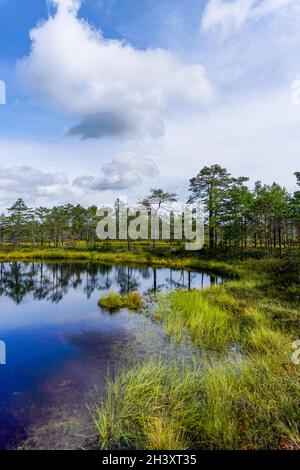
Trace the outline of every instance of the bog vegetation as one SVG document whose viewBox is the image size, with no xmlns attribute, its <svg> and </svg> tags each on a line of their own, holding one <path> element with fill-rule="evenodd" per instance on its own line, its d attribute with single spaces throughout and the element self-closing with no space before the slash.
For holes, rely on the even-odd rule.
<svg viewBox="0 0 300 470">
<path fill-rule="evenodd" d="M 234 177 L 225 169 L 215 165 L 202 168 L 190 182 L 189 202 L 202 202 L 205 209 L 207 244 L 199 253 L 189 253 L 182 250 L 181 242 L 172 239 L 168 241 L 125 241 L 99 242 L 96 238 L 96 226 L 99 220 L 96 206 L 85 208 L 79 205 L 30 208 L 20 198 L 0 218 L 0 260 L 4 261 L 36 259 L 85 260 L 111 264 L 167 266 L 200 269 L 225 275 L 229 278 L 224 285 L 212 287 L 205 291 L 176 291 L 161 297 L 153 312 L 153 319 L 162 325 L 169 339 L 179 344 L 187 338 L 203 359 L 192 364 L 176 359 L 168 363 L 160 360 L 149 359 L 130 370 L 119 371 L 114 378 L 108 378 L 106 396 L 90 408 L 97 433 L 98 445 L 106 449 L 124 448 L 176 450 L 187 449 L 300 449 L 300 367 L 291 362 L 292 342 L 299 339 L 300 283 L 300 190 L 290 193 L 276 182 L 269 186 L 258 181 L 250 188 L 245 177 Z M 112 311 L 122 307 L 138 309 L 143 301 L 137 292 L 122 296 L 113 293 L 99 300 L 100 306 Z M 142 202 L 157 211 L 177 199 L 177 195 L 154 188 Z M 295 172 L 296 182 L 300 187 L 300 172 Z M 120 202 L 116 200 L 115 211 L 117 216 Z"/>
<path fill-rule="evenodd" d="M 99 300 L 99 306 L 110 311 L 117 310 L 123 308 L 127 308 L 131 310 L 138 310 L 142 306 L 143 300 L 141 296 L 138 292 L 134 291 L 124 295 L 121 295 L 115 292 L 112 292 L 106 296 L 102 296 Z"/>
<path fill-rule="evenodd" d="M 221 286 L 215 286 L 205 291 L 176 291 L 163 296 L 154 312 L 155 319 L 163 324 L 167 335 L 179 343 L 187 336 L 201 353 L 202 361 L 196 360 L 192 365 L 180 360 L 167 361 L 150 359 L 128 371 L 120 371 L 114 379 L 108 377 L 106 396 L 91 408 L 100 446 L 105 449 L 125 448 L 162 450 L 211 449 L 300 449 L 300 368 L 291 361 L 292 342 L 299 335 L 299 261 L 282 261 L 278 270 L 278 260 L 252 260 L 238 262 L 239 280 L 232 280 Z M 297 295 L 291 298 L 287 292 L 279 287 L 292 262 L 296 268 L 288 286 L 297 291 Z"/>
</svg>

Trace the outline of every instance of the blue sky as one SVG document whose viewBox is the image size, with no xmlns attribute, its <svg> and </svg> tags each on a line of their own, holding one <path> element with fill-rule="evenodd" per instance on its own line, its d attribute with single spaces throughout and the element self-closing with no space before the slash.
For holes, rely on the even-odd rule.
<svg viewBox="0 0 300 470">
<path fill-rule="evenodd" d="M 184 199 L 188 181 L 202 166 L 218 163 L 228 168 L 233 174 L 250 176 L 252 184 L 257 178 L 271 184 L 274 179 L 292 190 L 295 184 L 293 174 L 299 168 L 300 132 L 300 107 L 292 103 L 292 83 L 300 78 L 300 1 L 296 0 L 84 0 L 0 0 L 0 80 L 6 81 L 7 103 L 0 106 L 0 207 L 4 208 L 21 195 L 31 204 L 51 204 L 78 201 L 85 204 L 108 202 L 118 195 L 134 200 L 143 195 L 150 187 L 159 186 L 178 192 Z"/>
</svg>

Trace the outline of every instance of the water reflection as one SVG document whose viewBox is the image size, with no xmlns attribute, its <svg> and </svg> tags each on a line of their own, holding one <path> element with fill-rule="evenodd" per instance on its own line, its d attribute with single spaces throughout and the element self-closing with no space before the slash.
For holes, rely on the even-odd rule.
<svg viewBox="0 0 300 470">
<path fill-rule="evenodd" d="M 0 296 L 6 296 L 12 299 L 15 303 L 20 304 L 30 293 L 35 300 L 46 300 L 52 303 L 59 303 L 69 291 L 81 289 L 88 300 L 95 291 L 107 291 L 112 290 L 117 291 L 122 295 L 134 290 L 138 290 L 145 295 L 168 289 L 185 289 L 202 288 L 222 282 L 219 277 L 202 273 L 180 270 L 175 270 L 171 268 L 140 268 L 107 266 L 91 263 L 51 263 L 35 262 L 29 263 L 12 262 L 0 264 Z"/>
<path fill-rule="evenodd" d="M 108 369 L 112 375 L 118 369 L 126 368 L 149 357 L 175 358 L 184 355 L 185 360 L 194 358 L 195 351 L 192 344 L 176 345 L 166 336 L 163 328 L 149 316 L 123 309 L 113 316 L 101 311 L 97 304 L 100 296 L 110 291 L 127 292 L 137 290 L 145 296 L 161 290 L 181 288 L 203 288 L 222 281 L 218 278 L 205 273 L 190 272 L 182 270 L 104 266 L 92 263 L 15 263 L 0 263 L 0 337 L 7 345 L 7 364 L 0 367 L 0 449 L 22 448 L 27 449 L 75 449 L 89 446 L 87 436 L 94 435 L 86 405 L 94 395 L 104 391 Z"/>
</svg>

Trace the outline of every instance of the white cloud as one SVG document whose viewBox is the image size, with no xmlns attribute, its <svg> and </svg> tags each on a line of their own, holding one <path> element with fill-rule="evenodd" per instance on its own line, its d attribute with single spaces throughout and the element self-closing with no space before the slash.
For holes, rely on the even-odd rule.
<svg viewBox="0 0 300 470">
<path fill-rule="evenodd" d="M 0 141 L 0 158 L 9 159 L 10 165 L 21 165 L 25 162 L 48 173 L 59 171 L 68 175 L 70 183 L 65 185 L 34 186 L 28 190 L 27 204 L 34 205 L 28 197 L 35 197 L 38 205 L 62 204 L 66 202 L 100 205 L 119 196 L 121 188 L 132 203 L 147 193 L 150 186 L 159 186 L 171 191 L 179 191 L 174 185 L 180 186 L 183 197 L 190 179 L 202 166 L 219 163 L 236 175 L 243 174 L 250 177 L 252 182 L 258 178 L 270 184 L 274 179 L 292 190 L 294 183 L 293 172 L 298 169 L 300 108 L 292 105 L 290 85 L 300 78 L 298 45 L 300 41 L 299 23 L 300 15 L 299 1 L 290 2 L 291 8 L 285 7 L 282 1 L 238 2 L 232 0 L 213 3 L 226 5 L 224 19 L 212 17 L 210 28 L 217 25 L 218 29 L 245 25 L 225 43 L 217 35 L 193 35 L 189 26 L 190 42 L 195 48 L 186 48 L 185 53 L 203 61 L 218 90 L 218 99 L 202 113 L 198 111 L 209 95 L 198 93 L 196 113 L 191 112 L 193 98 L 186 97 L 188 92 L 195 93 L 195 79 L 187 80 L 189 66 L 169 52 L 158 50 L 140 51 L 125 43 L 107 40 L 76 16 L 76 8 L 71 12 L 67 11 L 74 3 L 61 4 L 60 12 L 33 30 L 33 48 L 29 56 L 21 62 L 19 70 L 32 88 L 32 98 L 69 112 L 75 123 L 67 133 L 80 136 L 82 140 L 61 137 L 35 141 L 19 141 L 17 136 L 10 141 Z M 160 176 L 155 178 L 155 183 L 140 170 L 120 165 L 115 157 L 127 151 L 139 160 L 138 155 L 154 155 L 159 162 Z M 160 133 L 163 125 L 165 134 L 160 139 L 128 140 L 83 140 L 88 137 L 119 136 L 124 138 L 141 133 Z M 175 62 L 182 71 L 183 77 L 181 91 L 173 92 L 171 65 Z M 5 192 L 10 201 L 19 195 L 18 185 L 15 181 L 15 192 Z M 161 102 L 149 97 L 162 96 Z M 180 101 L 186 104 L 175 111 Z M 105 161 L 111 162 L 106 171 Z M 153 88 L 158 94 L 150 95 Z"/>
<path fill-rule="evenodd" d="M 173 53 L 160 49 L 139 50 L 127 43 L 117 40 L 105 39 L 100 31 L 94 29 L 85 21 L 76 17 L 81 2 L 73 0 L 52 0 L 58 10 L 44 22 L 39 24 L 30 33 L 32 44 L 31 53 L 19 62 L 17 69 L 23 82 L 37 102 L 53 106 L 77 118 L 81 122 L 70 129 L 69 134 L 78 135 L 84 138 L 110 136 L 140 136 L 161 134 L 163 130 L 164 112 L 182 106 L 201 107 L 210 102 L 213 92 L 202 65 L 185 63 Z"/>
<path fill-rule="evenodd" d="M 25 166 L 5 167 L 0 166 L 0 190 L 4 190 L 8 192 L 22 193 L 26 192 L 30 192 L 43 189 L 48 187 L 59 186 L 68 184 L 68 179 L 66 175 L 62 173 L 46 173 L 33 167 L 24 165 Z"/>
<path fill-rule="evenodd" d="M 105 198 L 114 201 L 118 194 L 118 191 L 126 189 L 137 189 L 139 185 L 147 178 L 158 176 L 158 169 L 154 161 L 148 157 L 139 157 L 132 153 L 125 153 L 116 157 L 111 161 L 103 165 L 100 177 L 86 176 L 80 176 L 74 178 L 73 184 L 64 172 L 47 172 L 32 166 L 20 165 L 8 167 L 0 166 L 0 211 L 4 210 L 20 197 L 24 199 L 28 205 L 33 206 L 43 205 L 50 206 L 57 204 L 72 203 L 80 203 L 85 205 L 96 204 L 100 204 L 105 190 Z"/>
<path fill-rule="evenodd" d="M 0 198 L 1 208 L 3 209 L 9 205 L 15 200 L 20 197 L 24 198 L 29 204 L 35 204 L 42 201 L 47 204 L 52 203 L 53 198 L 61 199 L 66 195 L 70 196 L 69 187 L 69 181 L 67 177 L 64 173 L 56 172 L 45 172 L 34 167 L 26 165 L 15 165 L 17 166 L 6 167 L 0 166 Z"/>
<path fill-rule="evenodd" d="M 5 140 L 0 138 L 0 161 L 4 162 L 9 160 L 10 164 L 5 164 L 5 172 L 0 170 L 2 175 L 9 176 L 10 182 L 2 180 L 2 190 L 0 184 L 0 212 L 11 205 L 18 197 L 22 197 L 29 206 L 49 206 L 70 203 L 79 203 L 85 206 L 94 205 L 102 205 L 103 201 L 111 203 L 120 195 L 120 189 L 92 190 L 86 187 L 74 185 L 73 181 L 84 175 L 104 177 L 108 178 L 109 168 L 105 172 L 101 171 L 102 166 L 107 167 L 115 161 L 116 156 L 124 154 L 124 143 L 120 142 L 94 141 L 75 141 L 62 138 L 56 140 L 46 141 L 18 140 L 20 139 Z M 147 192 L 153 183 L 151 176 L 157 173 L 155 162 L 148 157 L 144 158 L 143 155 L 155 155 L 156 149 L 150 139 L 149 141 L 143 143 L 143 150 L 130 141 L 127 146 L 126 151 L 136 159 L 136 167 L 140 177 L 135 176 L 134 185 L 129 188 L 126 195 L 129 201 L 133 203 Z M 26 171 L 24 169 L 24 161 L 31 168 Z M 68 175 L 68 182 L 64 183 L 66 177 L 63 175 Z M 57 173 L 62 178 L 53 178 Z M 144 164 L 144 170 L 138 167 Z M 125 162 L 129 165 L 129 157 Z M 53 177 L 49 182 L 49 175 Z"/>
<path fill-rule="evenodd" d="M 60 10 L 66 12 L 76 14 L 79 8 L 80 8 L 81 0 L 52 0 L 52 3 L 57 6 Z M 49 5 L 51 2 L 51 0 L 47 0 Z"/>
<path fill-rule="evenodd" d="M 150 157 L 141 157 L 129 152 L 117 156 L 110 162 L 105 164 L 102 168 L 102 175 L 98 177 L 88 176 L 82 176 L 75 179 L 72 185 L 90 190 L 121 190 L 130 188 L 141 183 L 144 178 L 151 178 L 157 176 L 159 172 L 156 164 Z"/>
<path fill-rule="evenodd" d="M 175 117 L 168 123 L 163 152 L 160 156 L 160 171 L 162 175 L 168 175 L 170 179 L 180 175 L 186 178 L 194 176 L 203 166 L 218 163 L 237 176 L 241 175 L 250 177 L 250 184 L 259 179 L 270 185 L 274 181 L 286 186 L 290 190 L 294 189 L 295 179 L 293 174 L 299 167 L 299 142 L 300 106 L 292 105 L 290 91 L 282 89 L 267 93 L 261 92 L 255 96 L 244 98 L 242 102 L 238 99 L 227 102 L 214 109 L 206 116 L 196 116 L 184 125 Z"/>
<path fill-rule="evenodd" d="M 299 0 L 209 0 L 202 18 L 202 30 L 206 32 L 215 27 L 221 26 L 225 29 L 237 29 L 243 25 L 249 18 L 258 19 L 266 15 L 274 12 L 289 5 L 299 3 Z"/>
</svg>

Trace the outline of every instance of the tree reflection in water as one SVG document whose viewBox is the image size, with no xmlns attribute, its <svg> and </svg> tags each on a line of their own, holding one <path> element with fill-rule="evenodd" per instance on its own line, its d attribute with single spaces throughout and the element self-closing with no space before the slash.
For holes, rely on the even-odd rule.
<svg viewBox="0 0 300 470">
<path fill-rule="evenodd" d="M 29 263 L 17 262 L 0 263 L 0 296 L 6 296 L 12 299 L 15 303 L 20 304 L 28 294 L 36 300 L 46 300 L 52 303 L 59 303 L 70 290 L 82 289 L 85 295 L 89 299 L 95 291 L 102 291 L 115 290 L 121 294 L 125 294 L 131 291 L 138 290 L 143 294 L 151 294 L 168 289 L 183 289 L 202 288 L 208 285 L 214 285 L 223 282 L 217 276 L 181 270 L 150 268 L 117 267 L 91 263 L 53 263 L 33 262 Z"/>
</svg>

